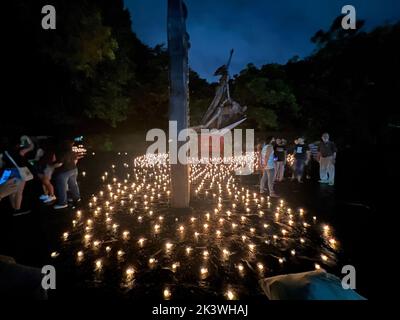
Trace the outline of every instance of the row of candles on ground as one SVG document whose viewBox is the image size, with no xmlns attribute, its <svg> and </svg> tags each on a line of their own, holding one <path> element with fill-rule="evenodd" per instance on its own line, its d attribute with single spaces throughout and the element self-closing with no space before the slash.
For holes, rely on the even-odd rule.
<svg viewBox="0 0 400 320">
<path fill-rule="evenodd" d="M 145 218 L 154 219 L 153 215 L 157 208 L 156 199 L 169 196 L 169 179 L 168 158 L 164 155 L 161 156 L 146 156 L 135 158 L 133 176 L 129 172 L 121 184 L 116 178 L 112 178 L 112 184 L 107 184 L 107 200 L 105 191 L 100 191 L 98 197 L 94 195 L 88 207 L 93 211 L 92 219 L 87 219 L 83 239 L 86 246 L 92 244 L 96 251 L 104 242 L 99 240 L 93 240 L 90 232 L 93 228 L 94 220 L 97 224 L 104 209 L 105 222 L 116 233 L 119 227 L 118 223 L 113 223 L 112 217 L 127 205 L 133 203 L 134 207 L 129 208 L 129 215 L 139 210 L 143 212 L 136 218 L 140 222 Z M 201 193 L 218 203 L 213 214 L 205 213 L 205 220 L 202 224 L 202 229 L 208 237 L 207 231 L 210 227 L 210 217 L 222 226 L 227 223 L 231 224 L 232 229 L 245 225 L 253 211 L 257 209 L 257 215 L 262 218 L 265 212 L 260 209 L 266 204 L 268 210 L 272 207 L 269 198 L 260 197 L 255 192 L 252 198 L 250 191 L 239 187 L 235 180 L 233 172 L 237 166 L 233 160 L 230 164 L 192 164 L 190 179 L 197 196 Z M 304 210 L 300 209 L 295 217 L 290 208 L 285 208 L 284 200 L 280 200 L 274 215 L 276 222 L 284 215 L 290 228 L 294 226 L 296 217 L 304 218 Z M 241 238 L 247 245 L 250 251 L 254 252 L 256 245 L 247 240 L 257 232 L 254 227 L 247 228 L 251 235 L 242 234 Z M 335 239 L 331 236 L 331 229 L 326 224 L 323 228 L 323 235 L 328 241 L 331 248 L 335 249 L 337 244 Z M 160 214 L 152 227 L 155 234 L 159 234 L 164 217 Z M 223 202 L 225 197 L 232 198 L 232 210 L 223 209 Z M 134 267 L 127 267 L 125 274 L 127 280 L 133 279 L 135 272 Z M 201 278 L 207 277 L 209 272 L 207 266 L 200 266 L 199 273 Z M 101 258 L 95 261 L 95 270 L 100 271 L 104 265 Z M 82 216 L 82 211 L 77 211 L 77 218 L 73 220 L 73 226 L 77 226 Z M 226 260 L 231 253 L 225 247 L 222 251 L 222 259 Z M 129 240 L 130 232 L 126 230 L 121 233 L 123 241 Z M 187 228 L 184 224 L 180 224 L 177 229 L 178 233 L 183 234 Z M 168 241 L 165 245 L 166 251 L 171 251 L 174 244 Z M 146 239 L 142 237 L 137 240 L 138 246 L 143 247 Z M 84 252 L 80 250 L 77 254 L 78 261 L 82 261 L 84 257 Z M 150 257 L 148 261 L 150 267 L 157 263 L 156 258 Z M 223 237 L 223 231 L 218 229 L 214 232 L 217 238 Z M 179 267 L 180 262 L 174 262 L 170 268 L 174 271 Z M 213 190 L 217 188 L 218 193 L 206 191 L 202 192 L 208 182 L 208 189 Z M 257 262 L 257 268 L 261 273 L 264 269 L 263 263 Z M 194 223 L 200 218 L 190 217 L 190 223 L 194 228 Z M 287 236 L 289 231 L 282 227 L 281 232 L 283 237 Z M 243 273 L 244 267 L 241 263 L 236 266 L 239 272 Z M 205 234 L 194 230 L 193 234 L 195 238 Z M 122 258 L 125 253 L 121 250 L 117 250 L 117 257 Z M 209 250 L 203 250 L 203 258 L 208 259 Z M 109 173 L 105 172 L 102 177 L 103 182 L 109 178 Z M 186 253 L 190 255 L 193 249 L 189 247 L 185 247 Z M 324 262 L 328 261 L 328 257 L 322 253 L 321 258 Z M 65 232 L 63 236 L 64 240 L 69 239 L 69 233 Z M 240 215 L 240 221 L 228 221 Z M 302 224 L 305 229 L 310 225 L 302 220 Z M 294 248 L 290 252 L 291 256 L 296 256 L 296 252 Z M 106 245 L 106 253 L 111 252 L 112 248 Z M 280 264 L 284 263 L 285 257 L 278 258 Z M 272 238 L 277 241 L 280 237 L 275 233 Z M 98 205 L 99 198 L 104 204 L 103 208 Z M 264 223 L 262 228 L 267 229 L 270 224 Z M 304 244 L 305 238 L 299 238 L 300 243 Z M 315 264 L 315 268 L 320 269 L 320 264 Z M 226 296 L 235 297 L 232 292 Z M 171 292 L 166 295 L 164 290 L 164 297 L 170 296 Z M 131 178 L 135 179 L 133 183 L 129 182 Z M 244 210 L 246 215 L 238 213 Z M 128 168 L 126 162 L 123 167 Z M 316 216 L 312 220 L 316 222 Z M 113 170 L 116 165 L 112 165 Z"/>
</svg>

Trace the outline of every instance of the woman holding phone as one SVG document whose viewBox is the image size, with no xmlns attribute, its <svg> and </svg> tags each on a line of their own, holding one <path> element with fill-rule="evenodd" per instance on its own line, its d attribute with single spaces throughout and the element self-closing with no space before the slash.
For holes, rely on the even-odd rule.
<svg viewBox="0 0 400 320">
<path fill-rule="evenodd" d="M 9 140 L 8 146 L 2 154 L 1 169 L 6 169 L 13 170 L 15 173 L 13 178 L 17 178 L 16 185 L 17 183 L 16 191 L 9 195 L 11 205 L 14 211 L 12 215 L 17 216 L 30 213 L 30 209 L 21 209 L 22 204 L 23 194 L 26 182 L 18 176 L 18 171 L 16 165 L 20 168 L 26 167 L 27 165 L 26 155 L 34 149 L 34 144 L 28 136 L 23 136 L 19 138 L 13 138 Z"/>
</svg>

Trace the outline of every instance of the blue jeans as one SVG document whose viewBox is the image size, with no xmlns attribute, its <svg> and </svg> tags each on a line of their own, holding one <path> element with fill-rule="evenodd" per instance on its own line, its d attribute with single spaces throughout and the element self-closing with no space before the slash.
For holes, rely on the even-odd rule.
<svg viewBox="0 0 400 320">
<path fill-rule="evenodd" d="M 70 192 L 73 200 L 77 200 L 80 199 L 80 194 L 79 187 L 77 183 L 78 169 L 74 169 L 68 171 L 57 174 L 55 178 L 55 182 L 57 199 L 57 204 L 62 205 L 67 205 L 67 191 Z"/>
<path fill-rule="evenodd" d="M 300 177 L 301 178 L 303 176 L 305 164 L 305 159 L 296 159 L 294 165 L 295 169 L 295 173 L 294 171 L 296 177 Z"/>
</svg>

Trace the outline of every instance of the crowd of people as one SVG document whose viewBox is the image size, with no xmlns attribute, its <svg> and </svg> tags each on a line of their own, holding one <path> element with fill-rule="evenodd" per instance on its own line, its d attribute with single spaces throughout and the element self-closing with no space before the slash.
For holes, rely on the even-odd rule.
<svg viewBox="0 0 400 320">
<path fill-rule="evenodd" d="M 328 133 L 323 133 L 319 142 L 307 145 L 305 141 L 304 137 L 298 137 L 292 146 L 288 145 L 286 140 L 282 138 L 276 138 L 270 135 L 258 145 L 258 153 L 260 161 L 260 166 L 262 174 L 260 182 L 260 193 L 264 194 L 268 193 L 270 197 L 278 197 L 274 187 L 276 182 L 283 182 L 285 175 L 285 170 L 288 165 L 288 158 L 294 161 L 290 165 L 292 173 L 290 178 L 299 183 L 303 183 L 303 177 L 310 178 L 310 163 L 313 159 L 319 163 L 319 182 L 323 184 L 328 184 L 334 187 L 335 175 L 335 165 L 337 150 L 335 143 L 331 141 Z"/>
<path fill-rule="evenodd" d="M 63 209 L 68 207 L 68 203 L 76 203 L 80 201 L 80 193 L 77 181 L 78 172 L 77 163 L 81 156 L 73 150 L 74 140 L 61 140 L 56 142 L 51 139 L 38 139 L 25 136 L 9 139 L 0 150 L 0 201 L 8 197 L 14 214 L 16 216 L 29 213 L 31 209 L 22 207 L 25 188 L 27 184 L 33 181 L 40 182 L 43 190 L 40 200 L 45 204 L 52 205 L 54 209 L 58 210 Z"/>
</svg>

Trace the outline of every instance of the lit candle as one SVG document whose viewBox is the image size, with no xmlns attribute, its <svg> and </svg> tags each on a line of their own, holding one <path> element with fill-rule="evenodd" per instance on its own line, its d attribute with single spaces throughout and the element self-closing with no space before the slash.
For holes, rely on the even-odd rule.
<svg viewBox="0 0 400 320">
<path fill-rule="evenodd" d="M 208 269 L 204 267 L 203 266 L 200 270 L 201 275 L 204 276 L 208 273 Z"/>
<path fill-rule="evenodd" d="M 235 295 L 233 291 L 232 290 L 228 290 L 226 293 L 227 299 L 229 300 L 233 300 L 235 299 Z"/>
<path fill-rule="evenodd" d="M 102 261 L 103 260 L 99 259 L 98 260 L 97 259 L 95 263 L 96 269 L 96 270 L 100 270 L 102 267 Z"/>
<path fill-rule="evenodd" d="M 171 291 L 167 288 L 165 288 L 163 292 L 164 299 L 168 299 L 166 300 L 170 299 L 171 295 Z"/>
</svg>

